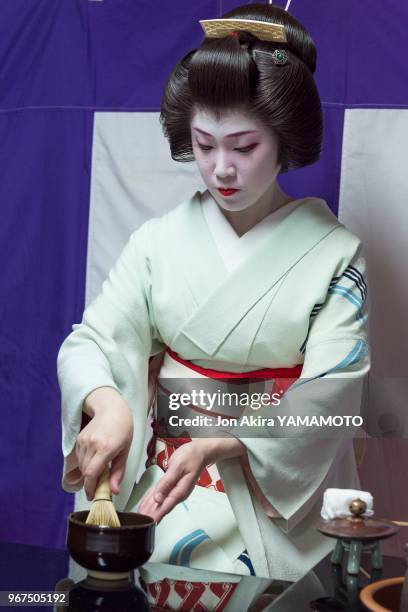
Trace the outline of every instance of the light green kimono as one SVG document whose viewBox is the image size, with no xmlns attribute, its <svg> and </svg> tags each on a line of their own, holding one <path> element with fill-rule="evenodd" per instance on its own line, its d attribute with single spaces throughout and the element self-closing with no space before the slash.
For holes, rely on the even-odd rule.
<svg viewBox="0 0 408 612">
<path fill-rule="evenodd" d="M 204 367 L 229 371 L 248 371 L 260 368 L 287 368 L 303 362 L 302 380 L 285 395 L 289 413 L 329 415 L 334 414 L 357 414 L 360 406 L 362 380 L 369 368 L 364 264 L 359 239 L 341 225 L 322 199 L 303 198 L 289 215 L 271 230 L 270 236 L 233 272 L 228 272 L 212 238 L 200 205 L 202 194 L 198 193 L 160 219 L 152 219 L 134 232 L 102 288 L 102 292 L 86 310 L 82 320 L 63 343 L 58 358 L 58 373 L 62 394 L 63 450 L 65 461 L 63 485 L 66 490 L 79 491 L 83 481 L 66 478 L 80 426 L 83 399 L 93 390 L 102 386 L 114 387 L 123 395 L 134 413 L 134 436 L 120 495 L 114 500 L 118 509 L 126 509 L 142 454 L 148 406 L 148 358 L 168 346 L 185 359 Z M 318 519 L 324 487 L 359 488 L 354 459 L 348 436 L 316 439 L 307 430 L 302 437 L 283 437 L 267 425 L 261 435 L 242 438 L 238 426 L 234 432 L 247 447 L 250 468 L 264 496 L 283 517 L 270 519 L 248 489 L 238 459 L 223 460 L 217 464 L 243 539 L 257 575 L 297 581 L 332 548 L 333 542 L 317 533 L 314 524 Z"/>
</svg>

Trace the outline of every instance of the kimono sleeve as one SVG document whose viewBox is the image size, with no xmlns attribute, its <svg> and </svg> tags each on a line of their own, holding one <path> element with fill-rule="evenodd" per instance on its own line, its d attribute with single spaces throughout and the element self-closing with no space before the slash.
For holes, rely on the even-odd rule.
<svg viewBox="0 0 408 612">
<path fill-rule="evenodd" d="M 256 435 L 244 438 L 239 435 L 240 427 L 235 428 L 234 433 L 246 447 L 251 471 L 265 498 L 283 517 L 282 525 L 285 530 L 289 530 L 298 524 L 323 492 L 331 475 L 346 452 L 352 452 L 352 439 L 356 428 L 348 427 L 328 430 L 314 425 L 330 416 L 359 415 L 363 381 L 370 367 L 368 344 L 367 319 L 368 313 L 366 269 L 360 246 L 354 256 L 337 270 L 330 284 L 324 303 L 316 305 L 312 312 L 307 339 L 304 344 L 304 363 L 301 377 L 286 392 L 279 407 L 279 414 L 293 417 L 315 416 L 318 420 L 312 426 L 260 427 Z M 263 416 L 268 416 L 265 408 Z"/>
<path fill-rule="evenodd" d="M 99 387 L 112 387 L 122 394 L 133 412 L 135 427 L 134 443 L 139 443 L 140 429 L 144 430 L 147 408 L 148 359 L 151 354 L 160 350 L 160 339 L 151 314 L 149 260 L 147 254 L 147 246 L 150 242 L 154 219 L 146 223 L 137 231 L 133 233 L 103 285 L 100 293 L 84 312 L 82 322 L 73 326 L 73 330 L 60 347 L 57 363 L 58 377 L 62 398 L 62 446 L 64 457 L 64 474 L 62 484 L 67 491 L 78 491 L 82 486 L 83 480 L 75 468 L 74 446 L 81 427 L 83 401 L 90 392 Z"/>
</svg>

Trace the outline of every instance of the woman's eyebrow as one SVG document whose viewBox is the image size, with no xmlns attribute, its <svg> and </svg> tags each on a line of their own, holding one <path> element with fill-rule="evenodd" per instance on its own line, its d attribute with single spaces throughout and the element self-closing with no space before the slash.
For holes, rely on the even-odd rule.
<svg viewBox="0 0 408 612">
<path fill-rule="evenodd" d="M 233 133 L 226 135 L 226 138 L 231 137 L 254 133 L 258 133 L 258 131 L 256 130 L 249 130 L 245 131 L 242 131 Z M 206 132 L 205 131 L 193 126 L 193 130 L 195 130 L 207 136 L 213 137 L 212 135 Z"/>
</svg>

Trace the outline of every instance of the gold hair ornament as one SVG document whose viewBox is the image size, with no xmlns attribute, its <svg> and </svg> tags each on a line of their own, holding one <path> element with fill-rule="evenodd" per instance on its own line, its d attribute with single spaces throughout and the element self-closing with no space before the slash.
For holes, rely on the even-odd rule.
<svg viewBox="0 0 408 612">
<path fill-rule="evenodd" d="M 234 19 L 219 19 L 201 20 L 199 21 L 206 36 L 210 38 L 222 38 L 228 35 L 232 30 L 237 31 L 248 31 L 259 39 L 264 41 L 281 42 L 285 43 L 287 40 L 283 25 L 269 22 L 245 19 Z"/>
</svg>

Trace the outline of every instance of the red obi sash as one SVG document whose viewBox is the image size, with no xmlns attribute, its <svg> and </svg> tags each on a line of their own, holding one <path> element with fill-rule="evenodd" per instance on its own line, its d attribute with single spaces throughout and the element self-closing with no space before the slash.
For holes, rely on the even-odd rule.
<svg viewBox="0 0 408 612">
<path fill-rule="evenodd" d="M 188 368 L 208 378 L 228 380 L 234 379 L 238 384 L 258 380 L 273 380 L 271 394 L 278 394 L 282 396 L 288 389 L 300 376 L 303 367 L 301 364 L 291 368 L 265 368 L 241 373 L 216 370 L 201 367 L 182 358 L 168 347 L 167 352 L 171 358 Z M 167 470 L 168 462 L 172 454 L 183 444 L 191 442 L 191 438 L 182 437 L 178 438 L 169 438 L 160 436 L 155 418 L 152 422 L 153 434 L 147 448 L 147 457 L 146 467 L 155 463 L 165 471 Z M 197 485 L 224 492 L 224 488 L 217 471 L 211 466 L 207 466 L 200 475 Z M 158 448 L 158 441 L 161 448 Z"/>
</svg>

